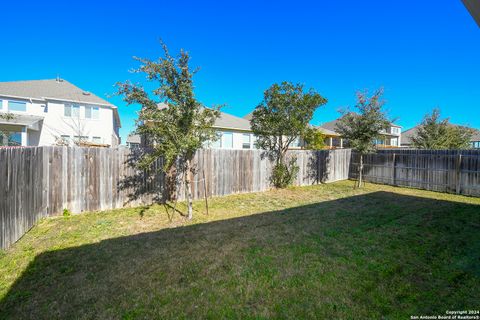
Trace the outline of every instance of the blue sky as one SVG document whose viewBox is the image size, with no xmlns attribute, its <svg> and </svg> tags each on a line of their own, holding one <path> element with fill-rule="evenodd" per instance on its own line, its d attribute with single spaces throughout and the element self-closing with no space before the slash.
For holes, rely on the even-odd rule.
<svg viewBox="0 0 480 320">
<path fill-rule="evenodd" d="M 80 87 L 103 97 L 114 92 L 113 83 L 133 78 L 128 71 L 136 65 L 131 56 L 155 58 L 162 52 L 157 40 L 162 37 L 173 53 L 184 47 L 192 56 L 192 64 L 201 68 L 195 80 L 197 97 L 206 105 L 226 104 L 224 111 L 240 116 L 247 114 L 261 101 L 264 90 L 274 82 L 286 81 L 299 82 L 316 89 L 330 101 L 318 110 L 312 123 L 318 124 L 335 119 L 339 108 L 354 105 L 356 91 L 384 86 L 388 112 L 406 129 L 417 124 L 425 113 L 439 106 L 444 116 L 450 117 L 452 122 L 480 127 L 480 29 L 459 0 L 345 1 L 247 1 L 227 2 L 127 1 L 105 2 L 88 0 L 55 2 L 43 1 L 5 1 L 1 3 L 2 23 L 0 31 L 3 47 L 0 54 L 0 81 L 56 78 L 57 74 Z M 137 108 L 127 106 L 117 97 L 108 99 L 119 107 L 123 127 L 121 133 L 124 139 L 133 126 Z"/>
</svg>

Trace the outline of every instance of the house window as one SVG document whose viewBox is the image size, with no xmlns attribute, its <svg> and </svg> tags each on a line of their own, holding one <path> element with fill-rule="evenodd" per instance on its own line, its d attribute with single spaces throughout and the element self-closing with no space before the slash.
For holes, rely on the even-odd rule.
<svg viewBox="0 0 480 320">
<path fill-rule="evenodd" d="M 64 116 L 67 117 L 71 117 L 72 112 L 71 107 L 71 105 L 64 105 Z"/>
<path fill-rule="evenodd" d="M 242 148 L 245 149 L 250 149 L 251 147 L 251 135 L 249 134 L 243 134 L 243 139 Z"/>
<path fill-rule="evenodd" d="M 0 146 L 20 146 L 22 145 L 21 132 L 6 132 L 2 133 L 0 130 Z"/>
<path fill-rule="evenodd" d="M 210 143 L 210 147 L 213 148 L 217 149 L 221 148 L 221 140 L 222 135 L 221 133 L 217 133 L 217 139 L 214 141 Z"/>
<path fill-rule="evenodd" d="M 92 137 L 92 142 L 98 144 L 100 144 L 102 141 L 101 137 L 94 137 L 96 136 Z"/>
<path fill-rule="evenodd" d="M 400 128 L 396 127 L 392 127 L 391 130 L 392 134 L 400 134 Z"/>
<path fill-rule="evenodd" d="M 78 117 L 76 118 L 80 117 L 80 106 L 78 105 L 72 105 L 72 117 Z"/>
<path fill-rule="evenodd" d="M 222 133 L 221 142 L 221 148 L 224 149 L 232 149 L 233 147 L 233 133 L 231 132 L 224 132 Z"/>
<path fill-rule="evenodd" d="M 74 136 L 74 139 L 75 143 L 80 143 L 88 141 L 88 136 Z"/>
<path fill-rule="evenodd" d="M 92 107 L 92 118 L 95 119 L 99 119 L 99 107 Z"/>
<path fill-rule="evenodd" d="M 77 119 L 80 115 L 80 106 L 75 104 L 71 105 L 72 104 L 65 104 L 64 109 L 64 116 L 67 117 L 77 117 Z"/>
<path fill-rule="evenodd" d="M 12 101 L 8 101 L 8 107 L 9 111 L 13 111 L 26 112 L 26 102 Z"/>
<path fill-rule="evenodd" d="M 63 144 L 68 145 L 70 144 L 71 139 L 69 135 L 61 135 L 61 139 Z"/>
<path fill-rule="evenodd" d="M 85 118 L 87 119 L 91 119 L 92 117 L 92 107 L 88 106 L 85 106 Z"/>
<path fill-rule="evenodd" d="M 99 119 L 99 107 L 85 106 L 85 118 L 88 119 Z"/>
<path fill-rule="evenodd" d="M 300 140 L 298 137 L 296 138 L 291 142 L 290 146 L 293 147 L 300 147 Z"/>
</svg>

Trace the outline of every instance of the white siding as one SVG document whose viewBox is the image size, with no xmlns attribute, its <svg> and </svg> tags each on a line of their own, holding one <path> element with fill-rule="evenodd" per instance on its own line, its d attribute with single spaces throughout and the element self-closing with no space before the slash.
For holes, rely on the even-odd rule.
<svg viewBox="0 0 480 320">
<path fill-rule="evenodd" d="M 220 130 L 219 128 L 218 132 L 225 132 L 232 133 L 233 139 L 232 149 L 243 149 L 243 135 L 246 134 L 250 134 L 251 136 L 251 149 L 255 149 L 254 144 L 255 138 L 253 134 L 253 133 L 241 131 L 225 130 Z M 223 145 L 219 147 L 216 147 L 211 144 L 210 143 L 210 148 L 214 148 L 225 149 Z"/>
<path fill-rule="evenodd" d="M 44 117 L 43 124 L 40 131 L 28 130 L 27 140 L 29 145 L 36 146 L 47 146 L 56 144 L 56 138 L 62 135 L 77 136 L 81 131 L 81 135 L 88 136 L 89 140 L 95 137 L 101 137 L 101 143 L 110 145 L 115 144 L 113 137 L 117 129 L 114 126 L 114 112 L 112 108 L 92 104 L 88 106 L 95 106 L 99 107 L 99 115 L 98 119 L 85 119 L 85 104 L 79 103 L 80 107 L 80 117 L 64 117 L 64 105 L 69 103 L 48 101 L 50 102 L 33 101 L 22 99 L 17 99 L 0 97 L 0 111 L 9 112 L 8 107 L 8 101 L 23 101 L 27 103 L 27 112 L 11 112 L 15 114 L 25 114 L 36 115 Z"/>
</svg>

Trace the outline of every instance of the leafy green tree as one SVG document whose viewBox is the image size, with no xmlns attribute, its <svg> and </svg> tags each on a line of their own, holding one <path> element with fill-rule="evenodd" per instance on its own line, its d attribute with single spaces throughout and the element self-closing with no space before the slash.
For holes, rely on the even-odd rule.
<svg viewBox="0 0 480 320">
<path fill-rule="evenodd" d="M 471 138 L 475 131 L 471 128 L 466 127 L 462 126 L 457 126 L 453 125 L 449 127 L 448 134 L 448 142 L 447 149 L 467 149 L 471 148 Z"/>
<path fill-rule="evenodd" d="M 311 128 L 307 128 L 306 132 L 304 133 L 303 140 L 305 144 L 305 148 L 307 149 L 314 150 L 319 150 L 324 148 L 325 146 L 325 136 L 319 129 L 310 127 Z"/>
<path fill-rule="evenodd" d="M 275 187 L 282 188 L 292 183 L 295 178 L 298 171 L 295 158 L 286 163 L 286 154 L 291 144 L 297 139 L 304 136 L 308 128 L 308 124 L 311 120 L 316 109 L 328 101 L 314 90 L 304 91 L 303 85 L 286 82 L 280 84 L 275 84 L 265 91 L 263 101 L 257 106 L 253 112 L 251 122 L 252 130 L 257 138 L 256 145 L 265 151 L 271 160 L 275 162 L 272 172 L 272 182 Z"/>
<path fill-rule="evenodd" d="M 412 146 L 421 149 L 466 149 L 470 147 L 470 140 L 473 133 L 472 129 L 465 127 L 453 125 L 450 123 L 448 118 L 441 120 L 440 109 L 436 108 L 431 113 L 424 116 L 424 118 L 418 128 L 416 135 L 412 139 Z"/>
<path fill-rule="evenodd" d="M 129 82 L 117 83 L 118 94 L 123 96 L 124 101 L 128 104 L 137 104 L 142 106 L 137 123 L 137 133 L 145 137 L 149 145 L 138 164 L 141 169 L 149 168 L 158 158 L 163 158 L 164 164 L 163 170 L 167 173 L 173 168 L 175 172 L 175 188 L 178 193 L 177 182 L 182 176 L 185 187 L 185 194 L 188 206 L 188 219 L 192 219 L 192 198 L 190 184 L 190 173 L 194 171 L 191 163 L 196 151 L 209 141 L 213 141 L 218 138 L 212 126 L 220 114 L 218 107 L 210 108 L 204 108 L 194 95 L 193 76 L 199 69 L 191 70 L 189 63 L 190 57 L 188 53 L 182 50 L 178 56 L 174 57 L 170 55 L 166 45 L 162 43 L 164 56 L 154 61 L 143 58 L 135 58 L 142 65 L 134 72 L 144 74 L 147 81 L 153 83 L 155 88 L 150 94 L 140 85 Z"/>
<path fill-rule="evenodd" d="M 385 102 L 382 98 L 383 94 L 383 89 L 377 89 L 370 97 L 367 92 L 357 92 L 357 101 L 355 108 L 358 113 L 352 112 L 348 110 L 343 111 L 343 115 L 337 123 L 337 131 L 343 138 L 347 140 L 351 148 L 359 153 L 359 161 L 357 186 L 360 187 L 363 179 L 363 158 L 365 154 L 376 152 L 376 147 L 373 141 L 381 137 L 381 132 L 389 127 L 390 123 L 383 108 Z"/>
</svg>

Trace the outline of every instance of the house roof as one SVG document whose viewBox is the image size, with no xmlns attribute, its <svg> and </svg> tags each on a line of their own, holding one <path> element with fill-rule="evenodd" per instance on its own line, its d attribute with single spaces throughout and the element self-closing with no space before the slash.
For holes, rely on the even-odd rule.
<svg viewBox="0 0 480 320">
<path fill-rule="evenodd" d="M 130 134 L 129 134 L 126 140 L 127 143 L 136 143 L 140 144 L 141 143 L 141 139 L 140 135 L 132 133 Z"/>
<path fill-rule="evenodd" d="M 253 115 L 253 111 L 249 113 L 242 118 L 245 119 L 249 121 L 252 119 Z"/>
<path fill-rule="evenodd" d="M 335 120 L 327 122 L 321 125 L 320 128 L 325 129 L 332 132 L 336 133 L 336 125 L 338 121 L 338 119 L 335 119 Z"/>
<path fill-rule="evenodd" d="M 338 133 L 332 130 L 326 128 L 320 127 L 317 128 L 325 135 L 330 136 L 341 136 Z"/>
<path fill-rule="evenodd" d="M 0 96 L 15 98 L 38 100 L 44 101 L 47 100 L 57 100 L 71 102 L 102 105 L 115 109 L 115 115 L 120 127 L 120 121 L 116 106 L 90 92 L 84 90 L 63 79 L 49 79 L 45 80 L 34 80 L 22 81 L 0 82 Z"/>
<path fill-rule="evenodd" d="M 226 129 L 247 131 L 251 131 L 250 121 L 224 112 L 220 112 L 220 116 L 216 119 L 213 128 Z M 158 106 L 159 109 L 163 109 L 168 107 L 168 105 L 164 103 L 159 103 Z"/>
<path fill-rule="evenodd" d="M 407 146 L 412 144 L 412 138 L 417 135 L 418 130 L 418 126 L 414 127 L 402 132 L 401 141 L 401 145 L 407 145 Z"/>
<path fill-rule="evenodd" d="M 402 131 L 401 144 L 407 146 L 411 145 L 413 141 L 412 138 L 416 136 L 418 131 L 419 125 L 416 126 L 403 132 Z M 472 136 L 470 141 L 480 141 L 480 130 L 474 129 L 475 130 Z"/>
<path fill-rule="evenodd" d="M 49 99 L 56 100 L 80 102 L 86 103 L 99 104 L 114 107 L 111 103 L 87 91 L 83 90 L 67 81 L 62 79 L 58 80 L 54 79 L 49 79 L 47 80 L 34 80 L 24 81 L 0 82 L 0 95 L 7 96 L 40 100 L 45 100 Z"/>
<path fill-rule="evenodd" d="M 475 142 L 480 141 L 480 130 L 476 130 L 474 134 L 473 134 L 471 139 L 472 143 L 474 140 Z"/>
<path fill-rule="evenodd" d="M 462 0 L 464 4 L 472 16 L 479 26 L 480 26 L 480 2 L 477 1 L 479 0 Z"/>
<path fill-rule="evenodd" d="M 214 127 L 218 128 L 229 129 L 235 129 L 247 131 L 251 131 L 250 121 L 244 118 L 241 118 L 224 112 L 220 112 L 220 117 L 216 119 L 214 126 Z"/>
</svg>

